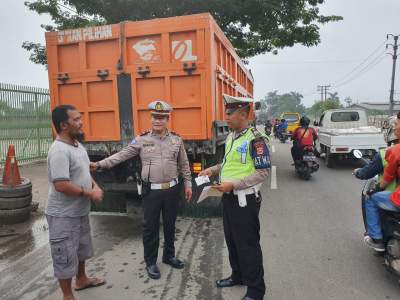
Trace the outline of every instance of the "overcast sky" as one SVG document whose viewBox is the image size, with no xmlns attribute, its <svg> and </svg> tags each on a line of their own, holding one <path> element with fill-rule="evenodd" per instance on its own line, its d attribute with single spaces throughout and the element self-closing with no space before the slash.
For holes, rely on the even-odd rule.
<svg viewBox="0 0 400 300">
<path fill-rule="evenodd" d="M 250 60 L 250 67 L 255 79 L 255 98 L 259 99 L 271 91 L 276 90 L 280 93 L 295 91 L 304 94 L 304 103 L 308 106 L 320 97 L 316 90 L 318 85 L 332 85 L 331 91 L 337 91 L 342 99 L 348 96 L 359 102 L 366 101 L 387 102 L 389 97 L 392 60 L 389 55 L 385 55 L 385 43 L 387 33 L 400 34 L 400 0 L 327 0 L 321 7 L 322 13 L 340 15 L 344 17 L 343 21 L 326 24 L 321 27 L 321 44 L 315 47 L 309 48 L 297 46 L 279 51 L 278 55 L 267 54 L 258 56 Z M 40 16 L 33 12 L 28 11 L 23 4 L 24 0 L 1 0 L 0 20 L 2 41 L 0 49 L 0 82 L 44 87 L 48 87 L 47 70 L 42 66 L 35 65 L 28 60 L 29 53 L 20 47 L 24 40 L 44 42 L 44 32 L 39 25 L 49 23 L 50 19 L 44 15 Z M 400 100 L 400 68 L 398 74 L 395 87 L 399 93 L 395 95 L 395 100 Z"/>
</svg>

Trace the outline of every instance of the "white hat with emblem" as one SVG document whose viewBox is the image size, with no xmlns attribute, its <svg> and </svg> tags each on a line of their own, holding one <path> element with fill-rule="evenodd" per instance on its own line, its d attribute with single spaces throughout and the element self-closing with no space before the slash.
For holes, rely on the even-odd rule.
<svg viewBox="0 0 400 300">
<path fill-rule="evenodd" d="M 151 111 L 151 114 L 154 115 L 158 115 L 169 116 L 172 110 L 173 110 L 171 106 L 166 102 L 162 100 L 155 100 L 148 105 L 148 107 Z"/>
<path fill-rule="evenodd" d="M 245 97 L 236 97 L 225 94 L 223 94 L 225 109 L 226 113 L 230 114 L 237 110 L 251 105 L 255 101 L 251 98 Z"/>
</svg>

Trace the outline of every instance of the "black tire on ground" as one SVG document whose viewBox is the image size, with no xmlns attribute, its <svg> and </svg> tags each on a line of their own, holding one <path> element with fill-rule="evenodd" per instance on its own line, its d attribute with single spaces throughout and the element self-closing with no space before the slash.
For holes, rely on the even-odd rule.
<svg viewBox="0 0 400 300">
<path fill-rule="evenodd" d="M 24 178 L 21 178 L 22 182 L 21 184 L 15 187 L 12 187 L 6 186 L 1 183 L 0 184 L 0 197 L 5 198 L 14 198 L 26 196 L 32 194 L 32 186 L 31 181 L 27 178 L 22 177 Z"/>
<path fill-rule="evenodd" d="M 3 210 L 17 209 L 25 207 L 31 204 L 32 200 L 32 194 L 29 195 L 21 197 L 4 198 L 0 197 L 0 209 Z"/>
<path fill-rule="evenodd" d="M 328 148 L 326 149 L 325 164 L 327 168 L 332 168 L 333 166 L 333 164 L 334 158 L 330 152 L 330 148 Z"/>
<path fill-rule="evenodd" d="M 28 220 L 30 216 L 30 213 L 32 209 L 31 205 L 28 206 L 23 208 L 8 210 L 0 210 L 0 224 L 15 224 L 24 222 Z"/>
</svg>

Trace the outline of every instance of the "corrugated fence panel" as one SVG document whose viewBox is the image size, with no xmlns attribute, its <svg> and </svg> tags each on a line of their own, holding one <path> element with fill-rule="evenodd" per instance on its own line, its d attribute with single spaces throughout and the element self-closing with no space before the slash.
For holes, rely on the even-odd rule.
<svg viewBox="0 0 400 300">
<path fill-rule="evenodd" d="M 45 158 L 52 141 L 51 127 L 50 104 L 49 92 L 47 89 L 34 87 L 0 83 L 0 166 L 3 166 L 5 162 L 7 149 L 10 144 L 14 144 L 16 150 L 17 160 L 21 162 L 29 162 Z"/>
</svg>

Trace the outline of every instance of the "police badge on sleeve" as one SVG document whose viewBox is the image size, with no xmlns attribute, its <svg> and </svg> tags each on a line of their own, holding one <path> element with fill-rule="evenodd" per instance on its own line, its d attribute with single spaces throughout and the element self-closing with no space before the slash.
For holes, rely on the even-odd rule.
<svg viewBox="0 0 400 300">
<path fill-rule="evenodd" d="M 254 163 L 256 169 L 266 169 L 271 168 L 270 156 L 268 147 L 265 142 L 264 140 L 257 140 L 253 142 L 252 149 L 252 156 Z"/>
</svg>

